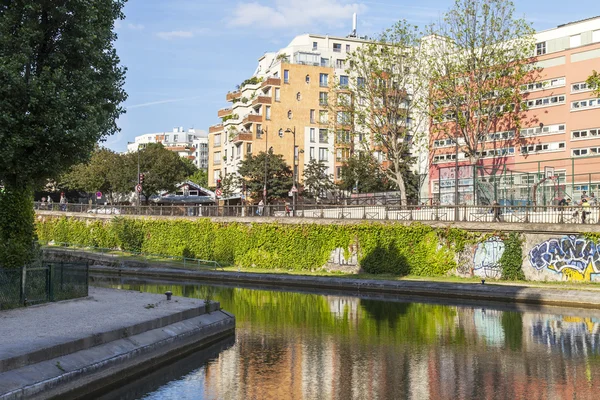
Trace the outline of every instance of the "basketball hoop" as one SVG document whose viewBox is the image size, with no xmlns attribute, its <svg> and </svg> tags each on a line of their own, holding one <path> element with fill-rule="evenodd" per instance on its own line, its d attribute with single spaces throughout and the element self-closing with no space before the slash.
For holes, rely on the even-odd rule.
<svg viewBox="0 0 600 400">
<path fill-rule="evenodd" d="M 554 167 L 550 166 L 545 166 L 544 169 L 544 177 L 548 179 L 555 179 L 555 171 Z"/>
</svg>

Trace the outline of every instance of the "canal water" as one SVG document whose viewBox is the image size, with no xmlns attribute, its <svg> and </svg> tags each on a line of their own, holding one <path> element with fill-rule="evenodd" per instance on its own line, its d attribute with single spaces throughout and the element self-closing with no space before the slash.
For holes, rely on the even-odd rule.
<svg viewBox="0 0 600 400">
<path fill-rule="evenodd" d="M 600 311 L 560 308 L 528 308 L 476 303 L 450 304 L 446 301 L 346 293 L 326 294 L 295 289 L 203 285 L 110 278 L 94 278 L 93 285 L 157 293 L 170 290 L 177 296 L 215 299 L 236 317 L 236 336 L 190 356 L 106 395 L 101 399 L 341 399 L 600 399 Z"/>
</svg>

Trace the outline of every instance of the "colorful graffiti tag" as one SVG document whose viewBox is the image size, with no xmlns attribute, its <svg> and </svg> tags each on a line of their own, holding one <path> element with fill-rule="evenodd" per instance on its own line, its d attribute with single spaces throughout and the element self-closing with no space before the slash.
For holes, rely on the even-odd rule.
<svg viewBox="0 0 600 400">
<path fill-rule="evenodd" d="M 473 271 L 474 275 L 486 278 L 492 278 L 497 279 L 501 277 L 502 270 L 499 261 L 503 254 L 505 249 L 504 241 L 498 237 L 492 237 L 483 242 L 478 244 L 474 254 L 473 265 L 474 270 Z"/>
<path fill-rule="evenodd" d="M 543 242 L 532 248 L 529 254 L 530 264 L 539 271 L 549 270 L 562 275 L 567 280 L 578 280 L 593 281 L 600 280 L 600 250 L 595 243 L 591 240 L 572 235 L 561 238 L 554 238 Z"/>
</svg>

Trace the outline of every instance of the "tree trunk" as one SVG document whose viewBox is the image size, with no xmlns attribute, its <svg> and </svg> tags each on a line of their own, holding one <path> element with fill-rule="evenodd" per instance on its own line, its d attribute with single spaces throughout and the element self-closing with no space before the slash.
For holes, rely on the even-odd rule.
<svg viewBox="0 0 600 400">
<path fill-rule="evenodd" d="M 405 185 L 404 178 L 401 172 L 395 172 L 397 185 L 400 192 L 400 196 L 401 206 L 404 205 L 408 205 L 407 200 L 406 189 Z"/>
<path fill-rule="evenodd" d="M 5 187 L 4 192 L 0 193 L 0 267 L 11 268 L 19 268 L 31 262 L 35 256 L 34 251 L 34 241 L 36 237 L 35 233 L 34 222 L 35 214 L 33 204 L 33 191 L 30 185 L 21 183 L 17 183 L 16 179 L 11 182 L 4 182 Z"/>
</svg>

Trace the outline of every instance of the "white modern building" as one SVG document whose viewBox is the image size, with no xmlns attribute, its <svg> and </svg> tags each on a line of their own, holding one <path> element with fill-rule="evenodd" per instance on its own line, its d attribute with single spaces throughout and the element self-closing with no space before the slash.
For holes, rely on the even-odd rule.
<svg viewBox="0 0 600 400">
<path fill-rule="evenodd" d="M 153 143 L 161 143 L 165 148 L 193 161 L 198 168 L 204 169 L 208 169 L 208 139 L 205 132 L 192 129 L 185 130 L 183 127 L 176 127 L 170 132 L 163 132 L 146 134 L 136 137 L 134 141 L 127 144 L 127 152 L 134 152 L 148 144 Z"/>
</svg>

